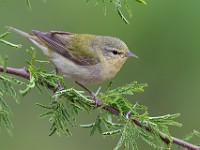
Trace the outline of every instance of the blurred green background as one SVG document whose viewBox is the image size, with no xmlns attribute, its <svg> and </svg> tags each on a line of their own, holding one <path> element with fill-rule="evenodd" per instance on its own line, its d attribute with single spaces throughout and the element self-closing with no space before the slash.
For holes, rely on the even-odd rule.
<svg viewBox="0 0 200 150">
<path fill-rule="evenodd" d="M 200 108 L 200 40 L 200 0 L 161 0 L 147 1 L 148 5 L 144 6 L 133 1 L 131 5 L 133 9 L 133 19 L 128 20 L 132 23 L 128 26 L 122 22 L 114 10 L 113 6 L 108 4 L 107 15 L 104 17 L 101 4 L 95 7 L 95 0 L 91 0 L 89 4 L 85 4 L 83 0 L 49 0 L 45 3 L 40 0 L 31 0 L 32 11 L 28 11 L 24 0 L 17 1 L 13 0 L 0 0 L 0 33 L 6 32 L 5 25 L 13 26 L 28 32 L 33 29 L 44 31 L 57 30 L 79 33 L 87 33 L 101 35 L 107 35 L 117 37 L 126 42 L 130 50 L 139 56 L 139 59 L 128 60 L 121 70 L 114 79 L 113 87 L 120 86 L 135 80 L 141 83 L 148 83 L 149 86 L 146 88 L 144 93 L 139 93 L 129 99 L 134 103 L 137 102 L 148 107 L 151 116 L 161 115 L 171 113 L 182 113 L 177 121 L 184 125 L 180 128 L 176 127 L 170 128 L 172 135 L 180 138 L 194 129 L 200 130 Z M 73 136 L 67 138 L 62 135 L 61 137 L 54 136 L 48 137 L 50 125 L 47 119 L 38 119 L 37 117 L 43 110 L 34 104 L 38 102 L 43 103 L 48 103 L 49 99 L 49 94 L 41 95 L 35 89 L 28 95 L 21 98 L 21 105 L 16 104 L 13 100 L 6 98 L 15 115 L 12 119 L 14 126 L 13 137 L 8 136 L 4 128 L 0 134 L 0 148 L 3 150 L 15 149 L 16 150 L 27 150 L 44 149 L 52 150 L 56 149 L 63 150 L 81 150 L 79 149 L 90 150 L 113 149 L 119 138 L 103 138 L 97 134 L 93 137 L 89 137 L 89 130 L 81 129 L 78 127 L 72 129 Z M 6 39 L 15 43 L 21 43 L 24 47 L 20 49 L 14 49 L 4 45 L 0 44 L 0 53 L 2 56 L 9 55 L 8 66 L 17 67 L 24 67 L 25 60 L 30 58 L 25 50 L 33 46 L 29 41 L 13 33 Z M 78 123 L 89 123 L 93 121 L 94 115 L 80 114 L 78 118 Z M 139 149 L 154 149 L 140 141 L 139 142 Z M 37 59 L 46 60 L 41 51 L 37 50 Z M 77 87 L 71 80 L 66 81 L 71 86 Z M 95 91 L 97 86 L 89 88 Z M 108 82 L 103 84 L 104 88 Z"/>
</svg>

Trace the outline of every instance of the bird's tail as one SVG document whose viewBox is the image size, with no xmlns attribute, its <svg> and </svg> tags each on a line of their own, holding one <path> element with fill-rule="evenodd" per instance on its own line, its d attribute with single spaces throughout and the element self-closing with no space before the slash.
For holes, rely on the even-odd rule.
<svg viewBox="0 0 200 150">
<path fill-rule="evenodd" d="M 12 31 L 13 31 L 22 36 L 28 39 L 34 44 L 41 49 L 44 53 L 48 55 L 48 48 L 42 45 L 42 42 L 37 36 L 29 34 L 18 29 L 8 26 L 5 27 L 8 28 Z"/>
<path fill-rule="evenodd" d="M 15 32 L 20 35 L 29 39 L 31 39 L 33 36 L 25 32 L 18 29 L 14 28 L 10 26 L 4 26 L 7 28 Z"/>
</svg>

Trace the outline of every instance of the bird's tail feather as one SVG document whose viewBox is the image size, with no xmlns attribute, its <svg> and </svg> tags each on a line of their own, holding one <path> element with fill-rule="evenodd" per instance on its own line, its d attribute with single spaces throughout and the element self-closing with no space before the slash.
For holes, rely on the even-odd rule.
<svg viewBox="0 0 200 150">
<path fill-rule="evenodd" d="M 33 36 L 25 32 L 10 26 L 6 26 L 4 27 L 8 28 L 13 31 L 20 35 L 30 39 L 30 38 L 34 37 Z"/>
</svg>

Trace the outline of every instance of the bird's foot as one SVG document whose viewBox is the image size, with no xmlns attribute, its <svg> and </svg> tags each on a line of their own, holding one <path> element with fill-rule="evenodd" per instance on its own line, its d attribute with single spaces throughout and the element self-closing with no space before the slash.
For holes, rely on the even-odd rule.
<svg viewBox="0 0 200 150">
<path fill-rule="evenodd" d="M 94 106 L 97 107 L 99 105 L 100 101 L 98 97 L 97 96 L 100 91 L 101 87 L 99 87 L 97 91 L 94 93 L 90 90 L 87 88 L 82 84 L 76 81 L 75 80 L 76 84 L 77 84 L 81 87 L 91 95 L 92 99 L 94 102 Z"/>
<path fill-rule="evenodd" d="M 131 110 L 124 114 L 125 118 L 129 119 L 133 110 L 136 106 L 138 103 L 138 102 L 135 104 L 134 104 L 132 109 Z"/>
<path fill-rule="evenodd" d="M 61 83 L 60 80 L 58 80 L 57 85 L 54 90 L 54 92 L 58 91 L 62 91 L 64 88 Z M 59 71 L 57 67 L 55 67 L 56 75 L 60 74 L 59 73 Z"/>
<path fill-rule="evenodd" d="M 97 107 L 98 106 L 100 101 L 98 97 L 97 96 L 99 93 L 101 89 L 101 87 L 99 87 L 97 91 L 94 93 L 92 91 L 92 98 L 95 102 L 95 106 Z"/>
<path fill-rule="evenodd" d="M 54 91 L 53 89 L 54 93 L 58 91 L 60 91 L 64 90 L 64 88 L 61 83 L 60 80 L 58 80 L 57 85 L 54 89 Z"/>
</svg>

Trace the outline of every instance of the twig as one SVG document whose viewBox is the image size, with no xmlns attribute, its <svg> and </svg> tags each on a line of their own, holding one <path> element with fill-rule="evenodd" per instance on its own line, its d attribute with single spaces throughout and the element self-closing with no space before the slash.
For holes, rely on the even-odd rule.
<svg viewBox="0 0 200 150">
<path fill-rule="evenodd" d="M 15 68 L 7 67 L 5 72 L 4 70 L 4 67 L 2 66 L 0 66 L 0 72 L 3 72 L 14 75 L 27 79 L 30 79 L 30 75 L 28 71 L 24 68 L 19 69 Z M 200 147 L 187 142 L 182 140 L 175 137 L 172 137 L 172 139 L 173 143 L 182 147 L 187 148 L 191 150 L 200 150 Z M 96 105 L 97 107 L 101 107 L 105 110 L 106 110 L 115 115 L 119 116 L 120 114 L 119 110 L 115 108 L 108 105 L 103 105 L 102 101 L 100 100 L 98 100 Z M 138 126 L 141 127 L 145 128 L 147 131 L 151 132 L 151 130 L 148 126 L 144 126 L 140 121 L 133 119 L 133 123 Z M 161 133 L 160 138 L 161 136 L 162 141 L 169 145 L 170 141 L 165 135 Z M 85 90 L 92 96 L 93 96 L 91 92 L 86 88 L 84 87 Z M 49 89 L 53 90 L 56 88 L 51 88 L 53 87 L 49 85 L 49 86 L 47 85 Z M 41 85 L 43 85 L 42 83 L 41 81 Z"/>
<path fill-rule="evenodd" d="M 16 68 L 13 68 L 7 67 L 5 71 L 4 72 L 4 67 L 2 66 L 0 66 L 0 72 L 3 72 L 14 75 L 27 79 L 30 79 L 30 75 L 28 71 L 24 68 L 18 68 L 20 69 Z"/>
</svg>

